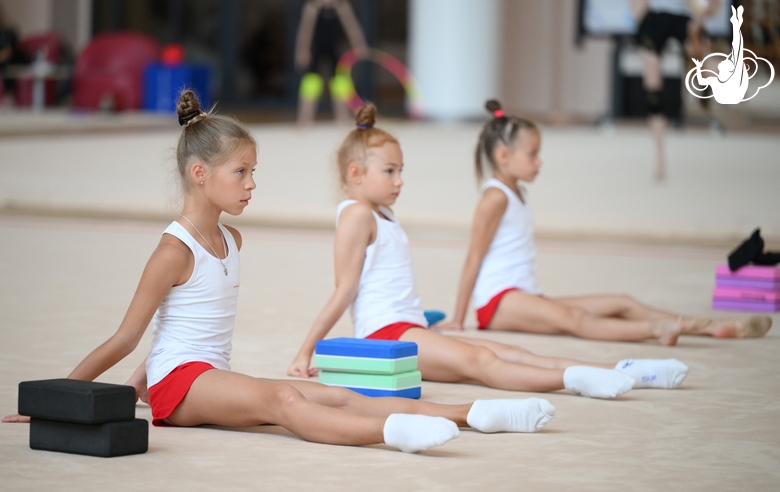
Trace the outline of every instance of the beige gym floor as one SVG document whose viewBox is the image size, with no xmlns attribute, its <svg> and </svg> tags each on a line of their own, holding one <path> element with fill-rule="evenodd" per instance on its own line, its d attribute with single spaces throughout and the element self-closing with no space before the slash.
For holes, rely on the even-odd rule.
<svg viewBox="0 0 780 492">
<path fill-rule="evenodd" d="M 5 490 L 468 490 L 771 490 L 780 487 L 780 327 L 775 326 L 764 339 L 727 341 L 685 336 L 673 349 L 644 344 L 592 342 L 565 337 L 475 332 L 472 316 L 466 334 L 520 345 L 542 354 L 612 362 L 624 358 L 677 358 L 690 365 L 691 373 L 680 390 L 635 390 L 614 401 L 586 399 L 560 391 L 546 396 L 557 408 L 557 417 L 540 433 L 487 435 L 465 430 L 457 440 L 414 456 L 379 446 L 351 448 L 306 443 L 278 427 L 231 430 L 211 428 L 150 428 L 148 454 L 106 459 L 29 450 L 27 425 L 0 424 L 0 489 Z M 717 316 L 735 315 L 710 309 L 715 267 L 735 245 L 760 224 L 771 248 L 780 249 L 780 176 L 778 135 L 729 134 L 719 141 L 702 132 L 672 133 L 670 141 L 670 180 L 663 185 L 653 184 L 648 136 L 638 129 L 626 129 L 609 136 L 584 128 L 544 130 L 543 172 L 531 193 L 539 224 L 539 281 L 549 296 L 597 293 L 628 293 L 645 302 L 674 311 Z M 0 149 L 0 414 L 14 413 L 19 381 L 62 377 L 118 327 L 146 261 L 167 222 L 176 215 L 175 188 L 163 154 L 175 145 L 176 129 L 98 134 L 1 136 Z M 245 217 L 225 220 L 239 227 L 244 237 L 242 277 L 232 363 L 234 370 L 256 376 L 281 378 L 313 320 L 332 290 L 332 218 L 335 207 L 328 160 L 346 130 L 322 125 L 306 131 L 279 125 L 252 127 L 259 140 L 258 189 Z M 424 307 L 451 312 L 475 197 L 469 157 L 478 125 L 394 125 L 406 154 L 406 186 L 396 210 L 407 227 Z M 424 382 L 424 399 L 456 404 L 475 399 L 533 396 L 475 386 Z M 148 332 L 137 351 L 101 377 L 101 381 L 123 383 L 144 357 L 150 343 Z M 330 336 L 349 336 L 351 327 L 345 316 Z M 150 419 L 149 407 L 138 404 L 137 417 Z"/>
</svg>

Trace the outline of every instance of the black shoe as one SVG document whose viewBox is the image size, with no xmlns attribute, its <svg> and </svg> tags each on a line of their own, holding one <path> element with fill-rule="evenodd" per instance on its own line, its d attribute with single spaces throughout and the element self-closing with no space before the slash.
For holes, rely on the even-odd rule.
<svg viewBox="0 0 780 492">
<path fill-rule="evenodd" d="M 728 259 L 729 268 L 732 272 L 749 263 L 757 256 L 763 253 L 764 242 L 760 235 L 760 228 L 758 228 L 753 231 L 752 235 L 729 254 Z"/>
</svg>

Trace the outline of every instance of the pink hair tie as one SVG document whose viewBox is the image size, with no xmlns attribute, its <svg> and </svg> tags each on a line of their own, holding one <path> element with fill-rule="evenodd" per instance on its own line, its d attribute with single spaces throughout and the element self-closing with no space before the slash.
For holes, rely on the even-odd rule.
<svg viewBox="0 0 780 492">
<path fill-rule="evenodd" d="M 499 118 L 504 117 L 504 113 L 502 109 L 498 109 L 494 111 L 493 114 L 495 118 Z"/>
</svg>

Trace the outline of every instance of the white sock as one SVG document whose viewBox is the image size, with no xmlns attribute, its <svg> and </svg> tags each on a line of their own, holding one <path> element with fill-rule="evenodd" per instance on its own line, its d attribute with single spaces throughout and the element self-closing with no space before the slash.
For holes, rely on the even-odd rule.
<svg viewBox="0 0 780 492">
<path fill-rule="evenodd" d="M 581 396 L 597 398 L 613 398 L 623 394 L 630 390 L 635 384 L 635 379 L 631 376 L 620 371 L 587 366 L 572 366 L 565 369 L 563 378 L 565 388 Z"/>
<path fill-rule="evenodd" d="M 635 388 L 655 388 L 672 389 L 680 386 L 687 375 L 689 370 L 688 366 L 676 359 L 626 359 L 619 362 L 614 368 L 633 377 L 636 381 Z"/>
<path fill-rule="evenodd" d="M 486 400 L 475 400 L 467 416 L 467 422 L 471 427 L 484 433 L 505 432 L 535 432 L 543 428 L 555 415 L 555 408 L 548 400 L 537 398 L 530 398 L 526 399 Z"/>
<path fill-rule="evenodd" d="M 422 415 L 404 414 L 391 414 L 386 421 L 383 430 L 384 442 L 405 452 L 413 453 L 425 450 L 431 447 L 441 445 L 459 436 L 459 429 L 455 423 L 442 417 L 434 417 Z"/>
</svg>

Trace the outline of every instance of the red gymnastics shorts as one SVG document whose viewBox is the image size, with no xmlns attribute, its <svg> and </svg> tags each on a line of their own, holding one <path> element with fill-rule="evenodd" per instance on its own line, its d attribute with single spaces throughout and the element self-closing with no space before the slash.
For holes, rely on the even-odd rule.
<svg viewBox="0 0 780 492">
<path fill-rule="evenodd" d="M 482 330 L 487 329 L 492 319 L 493 318 L 501 300 L 506 294 L 512 291 L 521 291 L 517 288 L 508 288 L 498 293 L 484 306 L 476 310 L 476 315 L 478 323 L 478 329 Z"/>
<path fill-rule="evenodd" d="M 365 337 L 366 339 L 389 340 L 399 340 L 402 335 L 408 330 L 417 328 L 420 329 L 425 329 L 421 326 L 413 323 L 405 322 L 398 322 L 384 327 Z"/>
<path fill-rule="evenodd" d="M 163 379 L 154 385 L 148 390 L 153 419 L 152 424 L 156 426 L 163 426 L 172 425 L 166 420 L 186 396 L 193 382 L 204 372 L 216 368 L 210 364 L 198 361 L 184 363 L 178 366 Z"/>
</svg>

